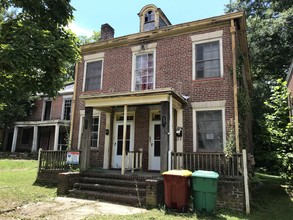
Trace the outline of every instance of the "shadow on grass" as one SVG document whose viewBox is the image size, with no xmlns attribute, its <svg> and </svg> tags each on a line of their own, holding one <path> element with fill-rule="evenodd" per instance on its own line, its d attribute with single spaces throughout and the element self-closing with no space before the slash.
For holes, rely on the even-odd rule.
<svg viewBox="0 0 293 220">
<path fill-rule="evenodd" d="M 251 215 L 249 215 L 247 219 L 279 219 L 286 220 L 292 219 L 293 213 L 293 200 L 292 193 L 290 193 L 290 189 L 292 189 L 292 185 L 289 185 L 283 180 L 279 177 L 266 175 L 262 174 L 257 174 L 258 181 L 254 185 L 253 189 L 251 193 L 251 211 L 252 209 Z"/>
<path fill-rule="evenodd" d="M 54 184 L 50 183 L 37 180 L 33 183 L 33 186 L 38 186 L 48 188 L 56 188 L 57 186 L 57 184 Z"/>
</svg>

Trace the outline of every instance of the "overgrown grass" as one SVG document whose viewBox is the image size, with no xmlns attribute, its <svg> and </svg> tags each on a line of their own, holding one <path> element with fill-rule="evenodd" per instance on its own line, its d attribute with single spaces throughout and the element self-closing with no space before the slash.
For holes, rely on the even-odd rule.
<svg viewBox="0 0 293 220">
<path fill-rule="evenodd" d="M 56 197 L 56 188 L 48 188 L 39 186 L 33 184 L 36 178 L 37 172 L 37 161 L 29 160 L 8 160 L 0 160 L 0 198 L 1 196 L 0 205 L 0 213 L 6 210 L 11 209 L 29 202 L 40 201 L 46 200 L 50 198 Z"/>
</svg>

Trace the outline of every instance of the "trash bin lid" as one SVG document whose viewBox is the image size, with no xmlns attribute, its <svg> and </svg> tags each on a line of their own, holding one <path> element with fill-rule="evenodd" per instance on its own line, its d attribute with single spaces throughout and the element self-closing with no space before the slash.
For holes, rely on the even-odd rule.
<svg viewBox="0 0 293 220">
<path fill-rule="evenodd" d="M 217 172 L 211 171 L 199 170 L 197 171 L 196 171 L 192 173 L 192 177 L 203 177 L 207 178 L 216 179 L 220 176 L 219 175 Z"/>
<path fill-rule="evenodd" d="M 166 171 L 161 174 L 164 175 L 173 175 L 185 177 L 188 177 L 192 175 L 192 172 L 188 170 L 168 170 L 170 171 Z"/>
</svg>

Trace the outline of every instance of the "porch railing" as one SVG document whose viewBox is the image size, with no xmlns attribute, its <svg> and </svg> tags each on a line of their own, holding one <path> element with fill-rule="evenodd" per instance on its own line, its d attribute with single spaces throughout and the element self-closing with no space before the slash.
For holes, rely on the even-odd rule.
<svg viewBox="0 0 293 220">
<path fill-rule="evenodd" d="M 71 151 L 65 150 L 60 151 L 48 150 L 44 150 L 40 149 L 38 158 L 39 166 L 38 170 L 40 171 L 43 170 L 54 170 L 67 171 L 70 169 L 70 165 L 68 164 L 67 163 L 67 153 L 70 152 L 81 152 L 77 150 L 69 150 Z M 73 165 L 74 168 L 78 168 L 80 166 L 78 165 Z"/>
<path fill-rule="evenodd" d="M 126 161 L 126 169 L 131 171 L 134 172 L 134 170 L 142 170 L 142 151 L 140 150 L 138 151 L 128 151 L 125 159 Z"/>
<path fill-rule="evenodd" d="M 243 159 L 242 154 L 238 153 L 234 153 L 231 157 L 226 157 L 224 153 L 200 153 L 172 152 L 171 155 L 172 159 L 171 165 L 172 169 L 187 169 L 192 171 L 199 170 L 206 170 L 218 172 L 221 178 L 242 178 L 243 174 Z"/>
</svg>

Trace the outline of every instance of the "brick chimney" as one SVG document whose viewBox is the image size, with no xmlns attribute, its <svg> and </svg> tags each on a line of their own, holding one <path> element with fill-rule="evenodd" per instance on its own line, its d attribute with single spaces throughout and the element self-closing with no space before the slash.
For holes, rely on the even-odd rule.
<svg viewBox="0 0 293 220">
<path fill-rule="evenodd" d="M 101 35 L 100 40 L 106 40 L 114 38 L 114 29 L 107 23 L 102 25 L 101 26 Z"/>
</svg>

